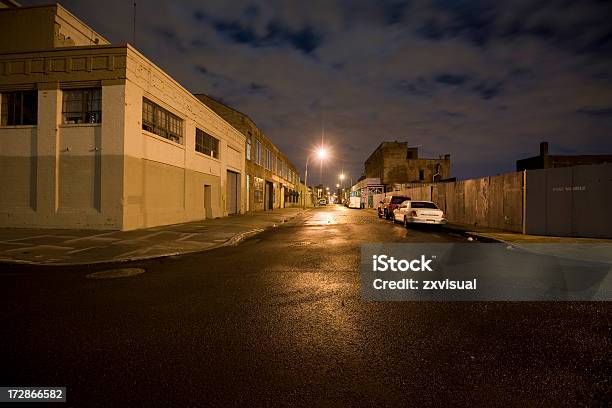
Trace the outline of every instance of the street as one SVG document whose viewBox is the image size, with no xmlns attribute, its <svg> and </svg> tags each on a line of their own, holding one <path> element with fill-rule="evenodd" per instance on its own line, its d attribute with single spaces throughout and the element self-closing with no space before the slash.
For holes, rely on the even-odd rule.
<svg viewBox="0 0 612 408">
<path fill-rule="evenodd" d="M 361 244 L 375 242 L 465 242 L 467 238 L 439 230 L 411 229 L 378 218 L 373 211 L 348 209 L 338 205 L 317 208 L 237 245 L 194 254 L 124 264 L 69 267 L 0 266 L 0 296 L 1 306 L 0 353 L 2 368 L 0 386 L 66 386 L 69 406 L 222 406 L 235 405 L 336 406 L 394 405 L 409 406 L 605 406 L 610 403 L 611 325 L 612 306 L 608 303 L 545 302 L 535 303 L 491 302 L 367 302 L 361 301 L 359 268 Z M 86 274 L 119 267 L 144 268 L 144 274 L 118 279 L 87 279 Z"/>
</svg>

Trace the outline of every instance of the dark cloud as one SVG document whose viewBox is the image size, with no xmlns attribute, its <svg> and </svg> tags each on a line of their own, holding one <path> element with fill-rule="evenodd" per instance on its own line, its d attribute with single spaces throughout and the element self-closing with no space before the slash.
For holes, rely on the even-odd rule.
<svg viewBox="0 0 612 408">
<path fill-rule="evenodd" d="M 243 15 L 246 17 L 246 21 L 216 18 L 201 10 L 198 10 L 193 13 L 193 18 L 200 23 L 209 24 L 215 29 L 217 33 L 229 40 L 239 44 L 244 44 L 253 47 L 279 47 L 290 46 L 298 50 L 308 54 L 315 50 L 322 42 L 322 34 L 317 32 L 314 27 L 306 25 L 298 29 L 291 28 L 282 21 L 278 19 L 273 19 L 267 22 L 264 33 L 258 33 L 252 23 L 260 16 L 259 8 L 252 4 L 245 8 Z"/>
<path fill-rule="evenodd" d="M 435 77 L 435 81 L 441 84 L 450 85 L 461 85 L 465 83 L 468 79 L 469 78 L 465 75 L 451 74 L 441 74 Z"/>
<path fill-rule="evenodd" d="M 585 108 L 579 109 L 578 108 L 577 113 L 593 117 L 610 118 L 612 118 L 612 107 L 610 108 L 603 108 L 599 109 L 595 108 L 596 109 Z"/>
<path fill-rule="evenodd" d="M 612 3 L 597 1 L 546 1 L 516 0 L 484 1 L 442 0 L 420 1 L 314 0 L 307 2 L 236 0 L 180 1 L 144 0 L 138 3 L 137 48 L 192 92 L 210 94 L 250 116 L 298 167 L 302 168 L 309 149 L 321 142 L 324 126 L 326 142 L 333 146 L 336 157 L 323 168 L 322 179 L 334 185 L 337 171 L 343 170 L 355 180 L 361 175 L 364 161 L 382 140 L 406 140 L 427 155 L 452 154 L 452 172 L 461 178 L 513 171 L 515 159 L 536 155 L 539 141 L 549 140 L 552 152 L 612 153 Z M 65 6 L 116 44 L 132 40 L 132 2 L 113 0 L 105 2 L 65 0 Z M 313 172 L 313 182 L 318 182 L 318 172 Z"/>
</svg>

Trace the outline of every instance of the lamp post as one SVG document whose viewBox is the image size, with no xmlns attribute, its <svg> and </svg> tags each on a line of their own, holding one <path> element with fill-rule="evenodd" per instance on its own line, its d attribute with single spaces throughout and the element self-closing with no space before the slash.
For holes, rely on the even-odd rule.
<svg viewBox="0 0 612 408">
<path fill-rule="evenodd" d="M 320 160 L 324 160 L 327 156 L 327 152 L 325 148 L 323 147 L 319 147 L 316 151 L 309 154 L 306 160 L 305 167 L 305 173 L 304 182 L 306 190 L 304 195 L 303 202 L 303 209 L 305 209 L 306 205 L 306 196 L 308 192 L 308 183 L 307 185 L 308 177 L 308 165 L 309 161 L 313 154 L 316 154 L 317 156 Z"/>
<path fill-rule="evenodd" d="M 344 196 L 343 181 L 345 178 L 345 176 L 343 172 L 339 175 L 340 184 L 339 187 L 340 187 L 341 195 L 342 195 L 341 200 L 344 201 Z"/>
</svg>

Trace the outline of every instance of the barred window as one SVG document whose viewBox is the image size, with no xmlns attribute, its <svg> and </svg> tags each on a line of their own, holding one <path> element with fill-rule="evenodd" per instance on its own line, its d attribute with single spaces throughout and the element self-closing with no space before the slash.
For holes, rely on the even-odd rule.
<svg viewBox="0 0 612 408">
<path fill-rule="evenodd" d="M 101 98 L 102 96 L 101 88 L 84 88 L 80 89 L 63 90 L 63 94 L 62 115 L 64 124 L 72 124 L 101 123 L 102 115 L 101 106 L 102 102 Z"/>
<path fill-rule="evenodd" d="M 205 154 L 218 159 L 219 157 L 219 140 L 215 138 L 207 133 L 197 128 L 196 127 L 195 151 Z"/>
<path fill-rule="evenodd" d="M 0 95 L 1 99 L 0 114 L 1 117 L 0 122 L 1 126 L 37 125 L 37 91 L 33 90 L 31 91 L 26 91 L 4 92 Z"/>
<path fill-rule="evenodd" d="M 142 120 L 142 129 L 153 133 L 170 140 L 176 143 L 183 144 L 183 120 L 177 116 L 169 112 L 158 105 L 143 97 Z"/>
<path fill-rule="evenodd" d="M 261 178 L 255 177 L 253 178 L 254 182 L 254 201 L 258 203 L 263 203 L 264 195 L 264 180 Z"/>
</svg>

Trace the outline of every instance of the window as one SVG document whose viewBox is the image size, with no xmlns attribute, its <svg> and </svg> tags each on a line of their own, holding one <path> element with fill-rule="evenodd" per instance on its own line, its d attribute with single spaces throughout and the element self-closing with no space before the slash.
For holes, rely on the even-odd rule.
<svg viewBox="0 0 612 408">
<path fill-rule="evenodd" d="M 432 202 L 420 202 L 414 201 L 412 202 L 411 203 L 411 208 L 417 208 L 434 209 L 438 209 L 438 207 Z"/>
<path fill-rule="evenodd" d="M 423 169 L 419 169 L 419 180 L 424 180 L 424 171 Z"/>
<path fill-rule="evenodd" d="M 182 144 L 183 142 L 183 120 L 177 116 L 171 113 L 145 98 L 143 98 L 142 119 L 142 129 L 153 133 L 177 143 Z"/>
<path fill-rule="evenodd" d="M 249 132 L 246 142 L 246 158 L 247 160 L 251 160 L 251 150 L 252 142 L 251 133 Z"/>
<path fill-rule="evenodd" d="M 85 88 L 85 89 L 63 90 L 63 104 L 62 108 L 63 124 L 70 124 L 101 123 L 101 88 Z"/>
<path fill-rule="evenodd" d="M 267 147 L 265 150 L 265 168 L 269 170 L 273 169 L 272 168 L 272 155 L 269 149 Z"/>
<path fill-rule="evenodd" d="M 1 101 L 0 112 L 1 116 L 0 125 L 5 126 L 30 125 L 37 125 L 37 90 L 32 90 L 30 91 L 25 91 L 5 92 L 1 94 Z"/>
<path fill-rule="evenodd" d="M 218 159 L 219 157 L 219 140 L 215 138 L 207 133 L 197 128 L 196 127 L 195 151 L 205 154 Z"/>
<path fill-rule="evenodd" d="M 261 178 L 255 177 L 253 178 L 254 182 L 254 201 L 258 203 L 263 203 L 264 195 L 264 180 Z"/>
<path fill-rule="evenodd" d="M 255 144 L 254 159 L 255 163 L 259 165 L 263 165 L 262 149 L 262 145 L 260 141 L 257 139 L 255 139 Z"/>
</svg>

